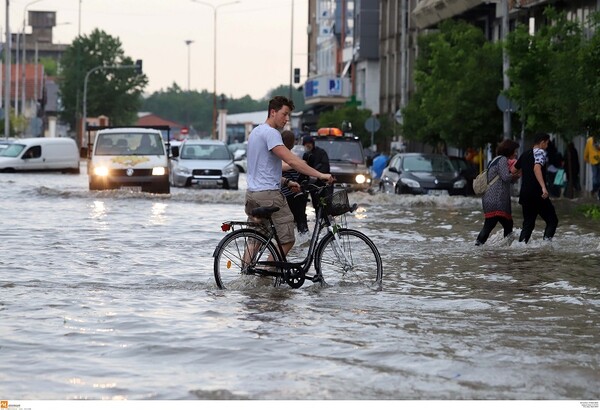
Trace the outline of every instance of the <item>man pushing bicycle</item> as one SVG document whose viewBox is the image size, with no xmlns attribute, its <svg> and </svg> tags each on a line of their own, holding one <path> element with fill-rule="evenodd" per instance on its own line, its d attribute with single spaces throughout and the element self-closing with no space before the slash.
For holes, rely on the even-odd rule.
<svg viewBox="0 0 600 410">
<path fill-rule="evenodd" d="M 294 225 L 294 219 L 286 200 L 280 189 L 282 185 L 299 188 L 299 183 L 282 178 L 282 161 L 284 161 L 299 173 L 325 181 L 330 184 L 334 182 L 331 173 L 324 174 L 311 167 L 284 146 L 280 132 L 290 119 L 290 114 L 294 108 L 293 101 L 283 96 L 277 96 L 269 101 L 268 110 L 268 117 L 264 123 L 254 128 L 248 137 L 247 158 L 247 188 L 245 204 L 245 212 L 251 218 L 251 211 L 257 207 L 268 206 L 275 206 L 281 208 L 271 216 L 282 244 L 282 248 L 286 255 L 295 243 Z"/>
</svg>

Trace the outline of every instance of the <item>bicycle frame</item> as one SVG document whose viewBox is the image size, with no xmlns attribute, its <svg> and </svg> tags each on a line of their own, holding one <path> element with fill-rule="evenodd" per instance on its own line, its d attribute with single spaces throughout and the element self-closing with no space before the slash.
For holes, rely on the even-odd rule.
<svg viewBox="0 0 600 410">
<path fill-rule="evenodd" d="M 234 230 L 234 226 L 237 225 L 248 227 L 263 235 L 267 240 L 261 248 L 252 251 L 253 257 L 249 264 L 247 273 L 256 275 L 265 276 L 279 277 L 287 282 L 291 278 L 298 280 L 308 279 L 314 282 L 321 281 L 322 278 L 319 272 L 312 276 L 307 275 L 314 260 L 314 255 L 318 245 L 321 232 L 325 229 L 332 233 L 336 239 L 334 242 L 334 251 L 346 265 L 350 265 L 349 261 L 342 249 L 337 242 L 338 236 L 335 227 L 332 223 L 334 219 L 333 217 L 325 214 L 323 206 L 319 206 L 316 210 L 315 223 L 306 257 L 302 260 L 293 262 L 288 260 L 272 219 L 270 215 L 266 218 L 268 222 L 268 234 L 264 235 L 265 225 L 259 222 L 245 221 L 232 221 L 225 223 L 227 229 L 223 228 L 225 230 Z M 263 255 L 267 248 L 267 244 L 274 240 L 277 245 L 277 248 L 281 261 L 258 261 Z"/>
</svg>

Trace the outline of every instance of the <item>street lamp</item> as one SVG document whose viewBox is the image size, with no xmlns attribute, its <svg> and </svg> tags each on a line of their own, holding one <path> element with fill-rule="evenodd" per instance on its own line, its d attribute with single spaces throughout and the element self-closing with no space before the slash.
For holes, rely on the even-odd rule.
<svg viewBox="0 0 600 410">
<path fill-rule="evenodd" d="M 187 87 L 189 93 L 190 91 L 190 66 L 191 68 L 190 61 L 190 45 L 195 41 L 191 40 L 185 40 L 185 43 L 188 47 L 188 70 Z"/>
<path fill-rule="evenodd" d="M 9 0 L 6 0 L 5 4 L 6 14 L 5 12 L 6 43 L 4 49 L 4 53 L 5 57 L 4 62 L 5 66 L 4 89 L 3 88 L 4 94 L 4 134 L 5 138 L 8 138 L 10 133 L 10 87 L 11 65 L 11 35 L 9 21 L 9 16 L 10 4 Z"/>
<path fill-rule="evenodd" d="M 213 41 L 213 108 L 212 131 L 212 138 L 216 140 L 216 132 L 217 110 L 217 99 L 216 82 L 217 72 L 216 68 L 217 62 L 217 49 L 216 45 L 217 31 L 217 10 L 222 7 L 235 4 L 240 3 L 240 1 L 234 1 L 217 5 L 216 6 L 210 3 L 205 2 L 200 0 L 190 0 L 195 3 L 196 3 L 210 7 L 213 11 L 214 28 Z"/>
</svg>

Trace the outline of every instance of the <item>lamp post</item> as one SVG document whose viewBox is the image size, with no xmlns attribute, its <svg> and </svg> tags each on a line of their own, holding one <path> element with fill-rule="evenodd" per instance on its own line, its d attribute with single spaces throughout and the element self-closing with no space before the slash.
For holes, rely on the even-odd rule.
<svg viewBox="0 0 600 410">
<path fill-rule="evenodd" d="M 11 41 L 9 19 L 10 1 L 6 0 L 5 4 L 6 6 L 5 22 L 6 32 L 6 43 L 4 46 L 5 64 L 4 91 L 4 120 L 5 118 L 4 127 L 4 135 L 7 139 L 10 135 L 10 87 L 11 65 Z"/>
<path fill-rule="evenodd" d="M 290 22 L 291 27 L 290 48 L 290 71 L 289 76 L 290 74 L 289 81 L 289 99 L 292 100 L 293 74 L 293 57 L 294 35 L 294 0 L 291 0 L 291 24 Z"/>
<path fill-rule="evenodd" d="M 216 131 L 217 109 L 217 95 L 216 86 L 217 72 L 216 68 L 217 64 L 217 46 L 216 48 L 217 40 L 217 12 L 219 8 L 226 6 L 236 4 L 241 2 L 239 1 L 234 1 L 217 5 L 214 5 L 210 3 L 199 0 L 190 0 L 195 3 L 196 3 L 210 7 L 213 11 L 213 27 L 214 31 L 213 36 L 213 108 L 212 131 L 212 138 L 216 140 Z"/>
<path fill-rule="evenodd" d="M 187 89 L 189 93 L 190 91 L 190 69 L 191 65 L 190 60 L 191 62 L 190 55 L 190 45 L 195 41 L 191 40 L 185 40 L 185 44 L 187 45 L 188 51 L 188 68 Z"/>
<path fill-rule="evenodd" d="M 502 28 L 502 39 L 506 41 L 509 29 L 509 9 L 508 0 L 501 0 L 502 14 L 502 18 L 501 22 Z M 503 79 L 503 90 L 506 91 L 510 88 L 510 80 L 508 76 L 508 72 L 510 65 L 509 57 L 505 47 L 503 47 L 502 65 Z M 503 139 L 511 139 L 511 110 L 504 110 L 503 115 Z"/>
</svg>

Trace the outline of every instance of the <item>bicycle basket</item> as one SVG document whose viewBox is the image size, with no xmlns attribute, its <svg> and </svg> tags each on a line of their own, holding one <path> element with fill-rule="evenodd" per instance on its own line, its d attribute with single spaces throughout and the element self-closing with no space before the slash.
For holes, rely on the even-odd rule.
<svg viewBox="0 0 600 410">
<path fill-rule="evenodd" d="M 333 193 L 327 202 L 326 207 L 326 212 L 328 215 L 335 216 L 341 215 L 348 212 L 352 209 L 349 203 L 347 191 L 343 190 L 340 190 Z"/>
</svg>

